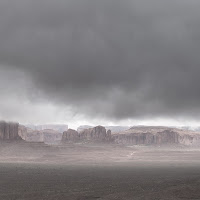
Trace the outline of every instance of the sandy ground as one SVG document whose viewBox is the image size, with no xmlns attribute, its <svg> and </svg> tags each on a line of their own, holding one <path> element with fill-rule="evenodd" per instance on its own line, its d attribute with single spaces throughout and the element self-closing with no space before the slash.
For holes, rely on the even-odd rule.
<svg viewBox="0 0 200 200">
<path fill-rule="evenodd" d="M 5 200 L 75 200 L 92 200 L 96 199 L 103 200 L 144 200 L 157 200 L 162 199 L 167 200 L 192 199 L 200 199 L 200 150 L 180 147 L 177 148 L 169 147 L 162 148 L 158 147 L 128 147 L 108 145 L 83 145 L 51 146 L 39 144 L 14 144 L 7 143 L 5 144 L 0 144 L 0 199 Z"/>
</svg>

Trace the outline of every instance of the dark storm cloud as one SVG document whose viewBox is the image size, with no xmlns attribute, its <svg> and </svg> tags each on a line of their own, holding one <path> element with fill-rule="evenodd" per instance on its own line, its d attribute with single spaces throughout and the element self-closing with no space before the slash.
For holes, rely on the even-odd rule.
<svg viewBox="0 0 200 200">
<path fill-rule="evenodd" d="M 114 119 L 177 116 L 195 117 L 199 116 L 200 106 L 200 86 L 199 82 L 200 64 L 200 2 L 196 0 L 124 0 L 55 0 L 17 0 L 1 0 L 0 5 L 0 65 L 23 71 L 32 78 L 38 96 L 58 104 L 69 106 L 75 111 L 91 116 L 104 116 Z"/>
</svg>

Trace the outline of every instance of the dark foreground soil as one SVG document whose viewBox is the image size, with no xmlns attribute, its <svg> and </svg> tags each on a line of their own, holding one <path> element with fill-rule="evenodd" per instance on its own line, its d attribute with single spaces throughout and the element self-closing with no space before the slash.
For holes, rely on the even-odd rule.
<svg viewBox="0 0 200 200">
<path fill-rule="evenodd" d="M 26 147 L 21 148 L 21 153 L 14 153 L 12 147 L 6 145 L 0 148 L 0 199 L 5 200 L 98 200 L 171 200 L 200 200 L 200 162 L 199 164 L 200 151 L 196 150 L 182 149 L 168 149 L 170 150 L 163 149 L 157 150 L 146 148 L 126 147 L 85 147 L 81 146 L 77 147 L 43 147 L 37 147 L 36 153 L 30 154 L 35 147 L 30 147 L 28 152 L 30 157 L 26 153 Z M 19 151 L 17 146 L 13 147 Z"/>
</svg>

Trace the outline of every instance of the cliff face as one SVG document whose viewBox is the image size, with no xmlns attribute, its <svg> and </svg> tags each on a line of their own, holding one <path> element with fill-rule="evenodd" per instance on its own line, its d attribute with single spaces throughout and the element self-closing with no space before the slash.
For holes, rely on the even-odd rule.
<svg viewBox="0 0 200 200">
<path fill-rule="evenodd" d="M 93 128 L 85 129 L 79 133 L 77 131 L 70 129 L 64 132 L 63 134 L 53 130 L 48 129 L 39 131 L 37 130 L 33 130 L 24 126 L 20 125 L 18 129 L 19 134 L 21 137 L 23 139 L 30 142 L 58 143 L 62 140 L 62 143 L 73 142 L 73 143 L 80 142 L 112 142 L 117 144 L 132 145 L 153 145 L 178 144 L 190 146 L 200 146 L 200 133 L 192 131 L 181 129 L 166 127 L 158 127 L 160 126 L 155 127 L 151 126 L 139 127 L 134 127 L 128 130 L 118 133 L 111 134 L 110 130 L 106 131 L 106 128 L 102 126 L 98 126 Z M 14 125 L 12 124 L 6 126 L 3 122 L 0 127 L 0 135 L 1 139 L 4 138 L 15 138 L 17 128 L 17 124 Z"/>
<path fill-rule="evenodd" d="M 105 142 L 111 141 L 112 137 L 111 139 L 111 132 L 110 130 L 106 131 L 106 128 L 102 126 L 98 126 L 93 128 L 83 130 L 80 134 L 80 140 L 87 141 Z"/>
<path fill-rule="evenodd" d="M 18 132 L 19 130 L 19 135 L 21 136 L 23 140 L 31 142 L 43 142 L 44 140 L 43 134 L 39 131 L 32 130 L 31 128 L 28 128 L 22 125 L 19 125 Z"/>
<path fill-rule="evenodd" d="M 187 135 L 180 135 L 178 139 L 179 139 L 179 143 L 182 144 L 189 146 L 200 146 L 200 134 L 189 134 Z"/>
<path fill-rule="evenodd" d="M 17 123 L 9 123 L 2 121 L 0 121 L 0 140 L 19 140 L 21 139 L 19 135 L 18 134 L 18 130 L 19 124 Z"/>
<path fill-rule="evenodd" d="M 77 131 L 70 129 L 67 131 L 63 133 L 62 141 L 63 143 L 68 142 L 108 142 L 112 141 L 111 132 L 110 130 L 106 131 L 105 127 L 101 126 L 97 126 L 97 127 L 86 129 L 85 129 L 79 133 Z"/>
<path fill-rule="evenodd" d="M 44 143 L 57 143 L 61 141 L 63 133 L 61 132 L 56 131 L 51 129 L 44 129 L 46 130 L 42 130 Z"/>
<path fill-rule="evenodd" d="M 118 134 L 114 134 L 113 137 L 114 141 L 119 144 L 130 145 L 153 145 L 174 144 L 178 144 L 194 146 L 196 145 L 200 145 L 200 133 L 173 128 L 165 127 L 134 127 L 124 132 L 122 132 Z"/>
<path fill-rule="evenodd" d="M 167 130 L 166 131 L 155 133 L 157 134 L 147 133 L 131 133 L 127 135 L 125 134 L 114 135 L 114 140 L 116 143 L 128 145 L 153 145 L 170 144 L 178 144 L 178 134 L 174 132 L 171 132 Z"/>
<path fill-rule="evenodd" d="M 80 137 L 78 132 L 77 131 L 72 129 L 69 129 L 63 133 L 62 140 L 63 143 L 68 142 L 76 142 L 80 141 Z"/>
<path fill-rule="evenodd" d="M 54 130 L 49 129 L 41 130 L 34 130 L 30 128 L 28 128 L 22 125 L 20 125 L 19 128 L 19 134 L 25 141 L 32 142 L 39 142 L 50 143 L 54 143 L 59 142 L 62 138 L 62 133 L 59 132 Z"/>
</svg>

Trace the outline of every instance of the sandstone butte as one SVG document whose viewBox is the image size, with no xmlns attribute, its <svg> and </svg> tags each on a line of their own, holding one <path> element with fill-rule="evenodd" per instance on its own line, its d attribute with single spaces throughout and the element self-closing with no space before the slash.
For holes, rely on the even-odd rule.
<svg viewBox="0 0 200 200">
<path fill-rule="evenodd" d="M 62 133 L 49 129 L 39 131 L 37 130 L 33 130 L 17 123 L 11 122 L 0 121 L 0 140 L 2 141 L 7 140 L 11 141 L 20 140 L 24 140 L 30 142 L 43 142 L 47 141 L 51 142 L 60 141 L 63 143 L 72 142 L 70 143 L 83 142 L 91 142 L 110 143 L 128 145 L 160 145 L 171 144 L 175 145 L 179 144 L 189 146 L 200 146 L 200 132 L 191 131 L 183 129 L 174 128 L 161 126 L 135 126 L 127 130 L 117 133 L 111 133 L 111 131 L 102 126 L 99 126 L 92 128 L 85 129 L 80 132 L 70 129 Z"/>
</svg>

